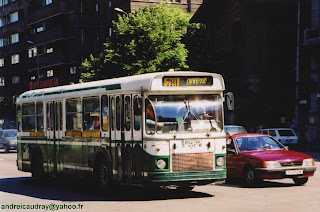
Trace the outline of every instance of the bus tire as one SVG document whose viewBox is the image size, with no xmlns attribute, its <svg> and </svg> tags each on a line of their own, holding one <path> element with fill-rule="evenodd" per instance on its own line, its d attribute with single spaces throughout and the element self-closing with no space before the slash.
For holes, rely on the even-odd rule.
<svg viewBox="0 0 320 212">
<path fill-rule="evenodd" d="M 45 179 L 46 177 L 46 175 L 44 171 L 42 155 L 39 153 L 36 152 L 32 154 L 31 165 L 31 169 L 32 177 L 40 179 Z"/>
<path fill-rule="evenodd" d="M 99 190 L 103 191 L 107 191 L 111 189 L 112 185 L 112 176 L 110 166 L 108 161 L 106 160 L 102 161 L 97 165 L 97 167 L 96 176 Z"/>
</svg>

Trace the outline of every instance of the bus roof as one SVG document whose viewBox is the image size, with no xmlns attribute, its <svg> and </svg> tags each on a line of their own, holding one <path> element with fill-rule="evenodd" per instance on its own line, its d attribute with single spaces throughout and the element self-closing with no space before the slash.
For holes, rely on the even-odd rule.
<svg viewBox="0 0 320 212">
<path fill-rule="evenodd" d="M 159 72 L 125 77 L 82 83 L 74 84 L 42 89 L 33 90 L 25 92 L 18 97 L 17 103 L 29 102 L 32 101 L 56 99 L 71 97 L 75 97 L 81 95 L 95 95 L 104 94 L 108 91 L 111 91 L 123 93 L 145 91 L 169 91 L 176 90 L 174 91 L 186 90 L 223 91 L 225 88 L 223 79 L 221 75 L 213 73 L 188 71 L 170 71 L 166 72 Z M 163 77 L 192 77 L 212 77 L 212 85 L 208 86 L 169 86 L 163 86 Z"/>
</svg>

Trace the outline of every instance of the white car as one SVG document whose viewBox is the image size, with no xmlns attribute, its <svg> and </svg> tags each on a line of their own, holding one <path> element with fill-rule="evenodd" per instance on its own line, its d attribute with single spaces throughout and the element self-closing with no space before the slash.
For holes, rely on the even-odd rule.
<svg viewBox="0 0 320 212">
<path fill-rule="evenodd" d="M 267 129 L 261 129 L 257 132 L 263 134 L 267 134 L 271 136 L 280 142 L 285 145 L 293 144 L 297 144 L 298 142 L 298 138 L 292 129 L 288 128 L 271 128 Z"/>
<path fill-rule="evenodd" d="M 225 125 L 224 128 L 225 132 L 230 135 L 242 133 L 247 133 L 246 129 L 245 128 L 241 126 L 229 125 Z"/>
</svg>

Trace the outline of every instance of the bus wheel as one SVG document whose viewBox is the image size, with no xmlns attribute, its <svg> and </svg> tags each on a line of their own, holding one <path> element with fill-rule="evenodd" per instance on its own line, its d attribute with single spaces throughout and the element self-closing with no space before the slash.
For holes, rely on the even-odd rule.
<svg viewBox="0 0 320 212">
<path fill-rule="evenodd" d="M 305 185 L 303 184 L 307 183 L 308 179 L 308 177 L 304 177 L 306 178 L 293 178 L 294 183 L 297 185 Z"/>
<path fill-rule="evenodd" d="M 31 162 L 31 169 L 32 177 L 43 179 L 45 178 L 45 175 L 44 170 L 42 157 L 38 154 L 33 154 L 33 156 Z"/>
<path fill-rule="evenodd" d="M 105 191 L 109 190 L 111 188 L 112 182 L 112 178 L 110 170 L 110 166 L 109 166 L 108 162 L 101 162 L 98 167 L 97 174 L 98 186 L 100 190 Z"/>
</svg>

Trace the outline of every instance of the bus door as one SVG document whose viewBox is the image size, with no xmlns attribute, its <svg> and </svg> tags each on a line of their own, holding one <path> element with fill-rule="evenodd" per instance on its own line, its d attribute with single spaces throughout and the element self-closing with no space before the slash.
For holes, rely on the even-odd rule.
<svg viewBox="0 0 320 212">
<path fill-rule="evenodd" d="M 143 132 L 142 125 L 143 127 L 142 122 L 143 102 L 140 94 L 133 94 L 132 97 L 132 112 L 131 117 L 132 140 L 133 164 L 132 162 L 133 177 L 136 182 L 138 182 L 142 181 L 143 173 L 143 161 L 144 163 L 143 156 L 143 152 L 142 143 L 143 145 L 142 139 L 143 141 L 142 132 Z"/>
<path fill-rule="evenodd" d="M 125 157 L 123 157 L 125 175 L 128 181 L 132 181 L 133 175 L 133 134 L 132 127 L 133 129 L 132 118 L 132 95 L 123 95 L 122 100 L 123 98 L 123 117 L 122 122 L 121 122 L 123 126 L 121 127 L 122 131 L 122 143 L 124 144 L 122 149 L 123 149 Z"/>
<path fill-rule="evenodd" d="M 114 164 L 115 174 L 117 175 L 117 179 L 121 180 L 123 171 L 122 170 L 122 156 L 121 135 L 121 126 L 120 122 L 121 118 L 121 95 L 110 95 L 110 138 L 112 145 L 113 148 L 115 148 L 115 153 L 114 158 L 113 158 L 115 162 Z"/>
<path fill-rule="evenodd" d="M 47 122 L 46 120 L 47 125 L 46 129 L 47 131 L 46 135 L 47 135 L 48 157 L 48 166 L 49 172 L 54 173 L 58 172 L 58 166 L 60 162 L 59 147 L 60 142 L 62 138 L 63 119 L 62 112 L 62 101 L 57 101 L 53 102 L 47 102 L 46 106 L 47 118 Z"/>
</svg>

